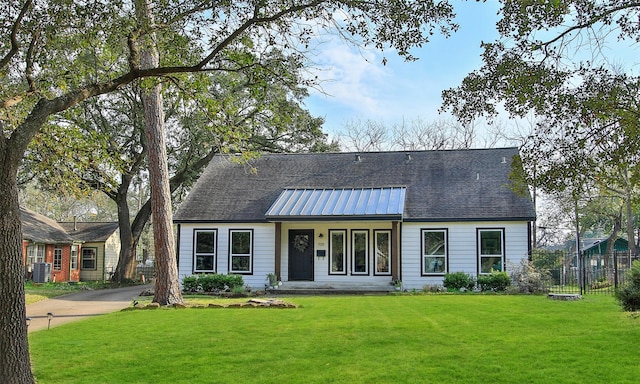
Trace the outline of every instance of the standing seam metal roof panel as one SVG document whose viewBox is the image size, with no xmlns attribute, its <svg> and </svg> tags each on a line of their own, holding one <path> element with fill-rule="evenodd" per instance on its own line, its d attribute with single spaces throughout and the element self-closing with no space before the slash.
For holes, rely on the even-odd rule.
<svg viewBox="0 0 640 384">
<path fill-rule="evenodd" d="M 402 215 L 404 210 L 405 187 L 392 187 L 388 188 L 363 188 L 341 189 L 284 189 L 268 210 L 265 215 L 271 217 L 315 216 L 365 216 L 388 215 Z"/>
</svg>

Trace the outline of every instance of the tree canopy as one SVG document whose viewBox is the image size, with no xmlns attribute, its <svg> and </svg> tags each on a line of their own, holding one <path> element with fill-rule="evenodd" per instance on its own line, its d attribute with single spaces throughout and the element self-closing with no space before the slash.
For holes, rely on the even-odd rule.
<svg viewBox="0 0 640 384">
<path fill-rule="evenodd" d="M 602 190 L 602 184 L 616 189 L 628 204 L 627 210 L 628 221 L 632 222 L 630 202 L 638 190 L 640 139 L 638 123 L 640 119 L 640 79 L 636 60 L 620 61 L 623 57 L 630 57 L 635 45 L 640 41 L 640 2 L 625 0 L 578 0 L 560 1 L 502 0 L 501 18 L 496 26 L 500 36 L 497 41 L 483 43 L 483 66 L 467 75 L 459 86 L 443 92 L 443 110 L 449 110 L 464 122 L 482 116 L 492 119 L 505 114 L 517 118 L 533 115 L 538 123 L 531 135 L 524 140 L 522 155 L 529 182 L 537 188 L 549 193 L 571 193 L 574 199 L 587 198 L 593 190 Z"/>
</svg>

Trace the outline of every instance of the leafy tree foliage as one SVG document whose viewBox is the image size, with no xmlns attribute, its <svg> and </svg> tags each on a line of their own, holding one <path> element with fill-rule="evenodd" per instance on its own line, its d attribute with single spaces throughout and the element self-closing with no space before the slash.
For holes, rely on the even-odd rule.
<svg viewBox="0 0 640 384">
<path fill-rule="evenodd" d="M 634 68 L 621 67 L 609 59 L 606 47 L 612 44 L 635 44 L 640 38 L 640 3 L 626 0 L 584 0 L 554 1 L 504 0 L 501 11 L 502 19 L 496 24 L 501 37 L 498 41 L 483 43 L 483 67 L 466 76 L 459 87 L 443 91 L 444 103 L 443 108 L 451 111 L 464 122 L 480 116 L 494 118 L 504 111 L 514 118 L 534 113 L 538 122 L 534 132 L 523 144 L 522 153 L 529 183 L 547 193 L 569 193 L 575 201 L 589 197 L 593 189 L 606 190 L 622 198 L 627 222 L 627 235 L 633 244 L 633 207 L 639 175 L 640 136 L 638 132 L 640 89 L 640 78 L 634 74 Z"/>
<path fill-rule="evenodd" d="M 345 37 L 358 44 L 393 50 L 411 60 L 410 48 L 427 43 L 431 34 L 437 31 L 447 34 L 457 27 L 452 22 L 452 8 L 449 4 L 424 0 L 375 1 L 371 2 L 313 0 L 295 3 L 277 0 L 263 1 L 205 2 L 188 0 L 158 2 L 154 7 L 155 24 L 141 23 L 135 12 L 135 3 L 128 1 L 77 2 L 57 0 L 19 0 L 0 3 L 0 154 L 3 165 L 0 174 L 0 258 L 0 351 L 0 375 L 6 383 L 32 383 L 26 332 L 20 223 L 17 181 L 18 168 L 30 143 L 51 117 L 94 97 L 111 93 L 141 79 L 198 72 L 239 72 L 252 68 L 265 68 L 263 79 L 274 75 L 265 61 L 272 47 L 282 47 L 303 60 L 303 51 L 317 35 L 324 32 Z M 141 43 L 152 34 L 156 35 L 157 47 L 161 55 L 158 67 L 140 66 Z M 255 60 L 251 52 L 266 52 Z"/>
<path fill-rule="evenodd" d="M 106 97 L 92 99 L 52 120 L 36 138 L 23 167 L 24 174 L 36 179 L 44 189 L 54 191 L 69 191 L 81 196 L 88 190 L 101 191 L 116 204 L 119 212 L 121 241 L 120 264 L 113 276 L 115 280 L 134 279 L 136 246 L 150 215 L 148 193 L 136 204 L 139 183 L 145 183 L 147 149 L 141 119 L 142 113 L 136 89 L 129 87 Z M 322 119 L 312 117 L 290 96 L 294 93 L 303 97 L 307 92 L 300 86 L 291 91 L 275 81 L 253 84 L 239 74 L 216 74 L 207 79 L 211 91 L 204 89 L 196 94 L 193 90 L 167 89 L 165 100 L 166 117 L 169 140 L 167 144 L 171 189 L 178 198 L 188 190 L 214 154 L 226 151 L 239 152 L 265 151 L 270 152 L 287 152 L 337 150 L 336 146 L 326 142 L 326 136 L 321 129 Z M 257 86 L 260 90 L 250 89 Z"/>
</svg>

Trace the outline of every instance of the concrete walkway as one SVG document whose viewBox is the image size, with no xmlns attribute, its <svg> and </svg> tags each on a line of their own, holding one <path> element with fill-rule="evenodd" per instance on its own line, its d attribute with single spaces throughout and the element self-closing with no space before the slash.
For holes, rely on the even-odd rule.
<svg viewBox="0 0 640 384">
<path fill-rule="evenodd" d="M 133 300 L 138 298 L 143 291 L 152 289 L 152 285 L 139 285 L 130 287 L 110 289 L 80 291 L 73 293 L 48 299 L 27 305 L 26 311 L 27 317 L 31 319 L 28 331 L 31 332 L 54 327 L 63 324 L 83 319 L 88 317 L 95 316 L 117 311 L 132 306 Z M 49 324 L 48 313 L 54 314 Z"/>
</svg>

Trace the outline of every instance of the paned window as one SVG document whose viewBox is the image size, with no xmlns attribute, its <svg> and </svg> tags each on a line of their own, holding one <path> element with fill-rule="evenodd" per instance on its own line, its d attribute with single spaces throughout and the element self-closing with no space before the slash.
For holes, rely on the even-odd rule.
<svg viewBox="0 0 640 384">
<path fill-rule="evenodd" d="M 442 229 L 422 229 L 422 242 L 421 246 L 422 250 L 422 275 L 439 275 L 447 273 L 448 258 L 447 241 L 447 231 Z"/>
<path fill-rule="evenodd" d="M 78 257 L 77 246 L 75 245 L 74 244 L 71 248 L 70 267 L 71 270 L 76 270 L 78 266 Z"/>
<path fill-rule="evenodd" d="M 252 273 L 252 254 L 253 246 L 252 242 L 253 232 L 252 230 L 230 230 L 230 273 L 248 274 Z"/>
<path fill-rule="evenodd" d="M 491 273 L 491 271 L 504 271 L 504 249 L 503 247 L 504 229 L 479 229 L 478 233 L 479 265 L 479 274 L 486 274 Z"/>
<path fill-rule="evenodd" d="M 369 230 L 353 230 L 351 234 L 352 238 L 351 248 L 352 258 L 352 274 L 364 275 L 368 274 L 369 238 L 368 240 Z"/>
<path fill-rule="evenodd" d="M 81 265 L 81 269 L 86 270 L 97 270 L 97 248 L 83 248 L 82 251 Z"/>
<path fill-rule="evenodd" d="M 375 244 L 375 275 L 391 275 L 391 231 L 387 230 L 374 230 Z"/>
<path fill-rule="evenodd" d="M 28 245 L 27 248 L 27 263 L 29 270 L 31 270 L 36 260 L 36 246 L 32 245 Z"/>
<path fill-rule="evenodd" d="M 39 263 L 43 263 L 45 260 L 45 246 L 44 244 L 41 244 L 37 245 L 37 262 Z"/>
<path fill-rule="evenodd" d="M 53 260 L 53 270 L 59 271 L 62 270 L 62 250 L 63 249 L 58 246 L 57 245 L 54 249 Z"/>
<path fill-rule="evenodd" d="M 329 274 L 346 274 L 346 230 L 331 230 L 329 231 L 330 267 Z"/>
<path fill-rule="evenodd" d="M 216 272 L 216 254 L 217 230 L 194 230 L 194 272 Z"/>
</svg>

